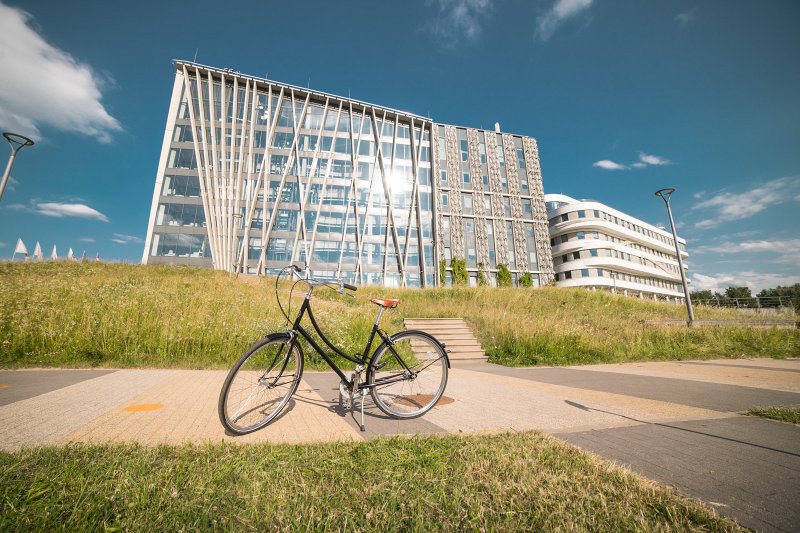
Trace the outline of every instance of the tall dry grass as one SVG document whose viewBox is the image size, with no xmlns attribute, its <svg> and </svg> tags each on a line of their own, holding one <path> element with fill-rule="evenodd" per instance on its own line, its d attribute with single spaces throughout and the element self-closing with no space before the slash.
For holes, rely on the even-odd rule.
<svg viewBox="0 0 800 533">
<path fill-rule="evenodd" d="M 283 329 L 286 324 L 275 302 L 274 279 L 231 279 L 226 273 L 180 267 L 67 263 L 0 263 L 0 365 L 7 367 L 36 366 L 79 366 L 228 368 L 250 344 L 268 332 Z M 705 327 L 692 329 L 670 326 L 645 326 L 642 320 L 683 319 L 685 307 L 580 290 L 552 288 L 530 289 L 453 288 L 426 290 L 392 290 L 367 286 L 350 299 L 326 290 L 315 291 L 314 311 L 328 337 L 350 354 L 361 351 L 377 311 L 368 301 L 369 296 L 400 297 L 401 307 L 385 316 L 383 326 L 389 333 L 403 328 L 403 317 L 464 317 L 473 328 L 492 361 L 508 365 L 575 364 L 656 359 L 756 356 L 800 356 L 799 331 L 741 327 Z M 699 308 L 696 313 L 700 319 L 741 319 L 735 310 Z M 325 368 L 323 360 L 306 349 L 307 365 L 313 368 Z M 292 300 L 294 310 L 300 304 L 304 290 L 298 287 Z M 288 298 L 289 285 L 280 286 L 283 302 Z"/>
</svg>

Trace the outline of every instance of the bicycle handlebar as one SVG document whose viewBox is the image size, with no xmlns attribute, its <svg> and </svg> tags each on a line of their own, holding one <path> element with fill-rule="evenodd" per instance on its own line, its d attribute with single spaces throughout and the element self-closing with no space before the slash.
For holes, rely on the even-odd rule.
<svg viewBox="0 0 800 533">
<path fill-rule="evenodd" d="M 327 281 L 312 279 L 314 278 L 309 279 L 303 278 L 299 276 L 303 269 L 293 263 L 287 268 L 291 268 L 294 273 L 297 274 L 300 279 L 305 282 L 311 284 L 323 285 L 331 284 L 331 282 Z M 342 288 L 347 289 L 353 291 L 357 291 L 358 287 L 354 285 L 339 280 L 334 283 L 338 283 Z"/>
</svg>

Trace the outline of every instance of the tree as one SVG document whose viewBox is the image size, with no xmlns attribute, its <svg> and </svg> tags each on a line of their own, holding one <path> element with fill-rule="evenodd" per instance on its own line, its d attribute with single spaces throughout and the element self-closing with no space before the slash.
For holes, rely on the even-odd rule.
<svg viewBox="0 0 800 533">
<path fill-rule="evenodd" d="M 752 298 L 751 291 L 749 287 L 728 287 L 725 291 L 725 296 L 728 298 Z"/>
<path fill-rule="evenodd" d="M 690 295 L 692 302 L 700 301 L 705 300 L 713 300 L 715 296 L 714 295 L 711 290 L 701 290 L 697 291 L 693 291 Z"/>
<path fill-rule="evenodd" d="M 521 276 L 519 280 L 519 283 L 521 287 L 532 287 L 533 283 L 533 278 L 531 273 L 527 272 Z"/>
<path fill-rule="evenodd" d="M 793 285 L 784 287 L 779 285 L 775 288 L 765 289 L 758 293 L 758 297 L 782 297 L 784 305 L 787 297 L 788 298 L 796 311 L 800 313 L 800 282 Z"/>
<path fill-rule="evenodd" d="M 498 267 L 497 281 L 499 287 L 511 287 L 513 284 L 513 279 L 511 274 L 506 264 L 499 264 Z"/>
</svg>

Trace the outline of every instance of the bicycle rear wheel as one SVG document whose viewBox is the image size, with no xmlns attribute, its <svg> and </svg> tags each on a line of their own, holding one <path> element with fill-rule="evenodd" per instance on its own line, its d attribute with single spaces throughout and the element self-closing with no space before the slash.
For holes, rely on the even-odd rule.
<svg viewBox="0 0 800 533">
<path fill-rule="evenodd" d="M 393 335 L 390 343 L 384 343 L 378 349 L 369 368 L 367 379 L 375 403 L 384 413 L 400 418 L 414 418 L 422 415 L 428 411 L 439 401 L 446 387 L 448 374 L 448 362 L 446 354 L 440 343 L 432 336 L 424 332 L 409 330 Z"/>
<path fill-rule="evenodd" d="M 218 407 L 220 419 L 223 425 L 229 432 L 239 435 L 250 433 L 265 426 L 278 416 L 299 384 L 303 368 L 303 355 L 298 343 L 292 343 L 289 334 L 271 334 L 254 345 L 238 360 L 229 373 L 221 390 Z"/>
</svg>

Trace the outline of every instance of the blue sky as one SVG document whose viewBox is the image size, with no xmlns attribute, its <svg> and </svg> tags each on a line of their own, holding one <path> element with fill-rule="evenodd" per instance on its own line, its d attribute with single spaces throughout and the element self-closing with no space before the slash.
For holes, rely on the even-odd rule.
<svg viewBox="0 0 800 533">
<path fill-rule="evenodd" d="M 505 131 L 538 138 L 545 191 L 598 200 L 653 224 L 667 222 L 664 204 L 652 192 L 668 185 L 678 189 L 671 199 L 679 234 L 688 240 L 690 275 L 695 287 L 721 290 L 730 285 L 747 285 L 755 289 L 800 282 L 800 3 L 794 1 L 494 0 L 436 0 L 400 2 L 243 2 L 227 4 L 202 0 L 188 2 L 0 1 L 0 129 L 31 135 L 37 144 L 20 152 L 0 206 L 0 257 L 10 258 L 18 237 L 31 249 L 38 240 L 48 256 L 55 243 L 62 257 L 69 248 L 111 260 L 140 262 L 173 78 L 172 58 L 195 59 L 201 63 L 339 94 L 431 117 L 438 122 L 491 129 L 497 121 Z M 3 145 L 0 161 L 4 166 L 9 152 Z"/>
</svg>

